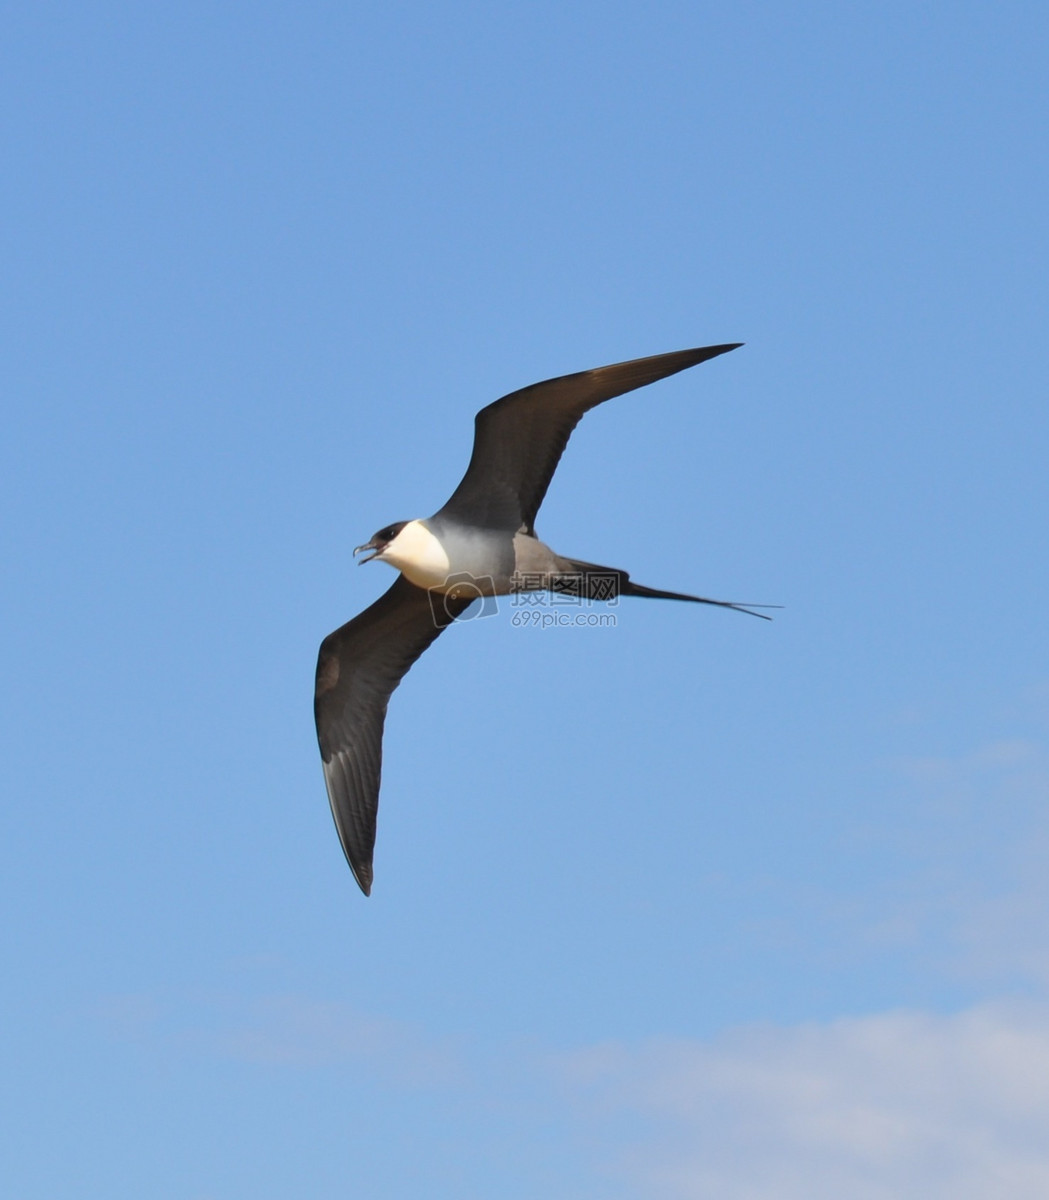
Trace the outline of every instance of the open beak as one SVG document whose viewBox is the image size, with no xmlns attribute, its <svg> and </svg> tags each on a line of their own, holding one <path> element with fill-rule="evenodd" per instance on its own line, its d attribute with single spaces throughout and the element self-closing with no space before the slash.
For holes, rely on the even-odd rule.
<svg viewBox="0 0 1049 1200">
<path fill-rule="evenodd" d="M 375 559 L 382 551 L 383 545 L 379 543 L 373 538 L 369 542 L 357 547 L 353 551 L 354 557 L 362 551 L 371 550 L 372 553 L 358 560 L 358 566 Z"/>
</svg>

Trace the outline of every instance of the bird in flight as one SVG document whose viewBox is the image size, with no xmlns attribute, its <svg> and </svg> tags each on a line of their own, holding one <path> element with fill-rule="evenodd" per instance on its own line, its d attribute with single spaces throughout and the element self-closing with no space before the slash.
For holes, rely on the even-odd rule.
<svg viewBox="0 0 1049 1200">
<path fill-rule="evenodd" d="M 370 894 L 381 768 L 382 733 L 389 698 L 416 659 L 475 599 L 532 590 L 548 590 L 583 599 L 611 599 L 621 596 L 673 599 L 721 606 L 765 617 L 752 606 L 653 589 L 634 583 L 625 571 L 560 556 L 536 537 L 534 520 L 572 431 L 586 412 L 606 401 L 737 348 L 739 343 L 697 348 L 643 358 L 547 380 L 505 395 L 476 414 L 473 451 L 466 473 L 446 504 L 430 518 L 401 521 L 384 527 L 352 553 L 368 552 L 359 562 L 381 560 L 401 572 L 391 587 L 373 604 L 322 641 L 316 673 L 315 718 L 328 796 L 344 854 L 363 893 Z"/>
</svg>

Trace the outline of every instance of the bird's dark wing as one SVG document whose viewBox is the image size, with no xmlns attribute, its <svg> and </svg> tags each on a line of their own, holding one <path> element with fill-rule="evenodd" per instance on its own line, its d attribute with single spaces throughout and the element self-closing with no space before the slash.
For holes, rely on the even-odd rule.
<svg viewBox="0 0 1049 1200">
<path fill-rule="evenodd" d="M 458 600 L 429 594 L 399 575 L 392 587 L 371 606 L 323 640 L 320 649 L 316 677 L 315 710 L 316 724 L 329 800 L 342 846 L 352 871 L 365 894 L 370 894 L 381 766 L 382 733 L 389 698 L 413 663 L 447 625 L 469 606 L 470 599 Z"/>
<path fill-rule="evenodd" d="M 510 393 L 481 410 L 476 417 L 473 453 L 465 475 L 438 516 L 448 516 L 468 524 L 515 531 L 522 527 L 533 533 L 534 520 L 573 429 L 589 408 L 736 348 L 741 344 L 725 344 L 664 354 L 559 377 Z"/>
</svg>

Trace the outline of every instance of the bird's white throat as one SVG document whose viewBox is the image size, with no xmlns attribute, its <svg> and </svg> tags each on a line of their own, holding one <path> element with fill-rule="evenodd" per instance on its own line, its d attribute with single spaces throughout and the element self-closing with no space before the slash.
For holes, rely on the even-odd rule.
<svg viewBox="0 0 1049 1200">
<path fill-rule="evenodd" d="M 439 540 L 420 520 L 409 521 L 383 551 L 377 557 L 402 571 L 410 582 L 421 588 L 443 588 L 450 573 L 450 561 Z"/>
</svg>

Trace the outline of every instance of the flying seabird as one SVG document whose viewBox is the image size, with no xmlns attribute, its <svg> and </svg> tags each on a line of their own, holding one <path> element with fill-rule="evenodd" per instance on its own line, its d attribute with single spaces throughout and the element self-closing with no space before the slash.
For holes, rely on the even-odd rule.
<svg viewBox="0 0 1049 1200">
<path fill-rule="evenodd" d="M 750 612 L 755 607 L 644 587 L 631 581 L 627 572 L 560 556 L 536 537 L 534 520 L 571 433 L 584 414 L 596 405 L 739 347 L 740 343 L 704 347 L 648 357 L 551 379 L 508 394 L 477 413 L 472 455 L 465 475 L 446 504 L 431 517 L 388 524 L 352 553 L 370 552 L 358 562 L 384 561 L 400 571 L 395 583 L 374 604 L 324 639 L 320 648 L 316 679 L 315 718 L 329 801 L 345 856 L 363 893 L 370 894 L 381 766 L 381 742 L 388 700 L 410 667 L 437 636 L 478 598 L 522 591 L 550 590 L 587 600 L 632 596 L 690 601 Z"/>
</svg>

